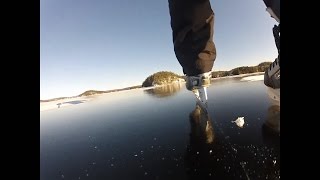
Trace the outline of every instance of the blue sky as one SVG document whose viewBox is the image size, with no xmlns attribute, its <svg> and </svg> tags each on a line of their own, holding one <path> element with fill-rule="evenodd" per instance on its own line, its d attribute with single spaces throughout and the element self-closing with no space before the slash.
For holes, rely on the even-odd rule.
<svg viewBox="0 0 320 180">
<path fill-rule="evenodd" d="M 169 12 L 167 0 L 40 0 L 40 99 L 48 99 L 57 97 L 78 95 L 86 90 L 105 90 L 141 84 L 147 76 L 162 70 L 171 71 L 182 75 L 182 69 L 175 56 L 173 49 Z M 263 61 L 273 61 L 277 54 L 272 33 L 272 28 L 276 21 L 270 17 L 262 0 L 211 0 L 212 9 L 215 11 L 214 40 L 217 50 L 217 56 L 213 70 L 229 70 L 235 67 L 256 65 Z"/>
</svg>

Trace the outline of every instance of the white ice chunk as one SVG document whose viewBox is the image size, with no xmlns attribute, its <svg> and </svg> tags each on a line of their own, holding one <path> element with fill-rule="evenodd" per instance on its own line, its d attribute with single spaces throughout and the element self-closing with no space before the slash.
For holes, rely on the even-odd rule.
<svg viewBox="0 0 320 180">
<path fill-rule="evenodd" d="M 241 128 L 243 127 L 244 123 L 244 117 L 238 117 L 235 121 L 231 121 L 235 123 L 236 123 L 237 126 Z"/>
</svg>

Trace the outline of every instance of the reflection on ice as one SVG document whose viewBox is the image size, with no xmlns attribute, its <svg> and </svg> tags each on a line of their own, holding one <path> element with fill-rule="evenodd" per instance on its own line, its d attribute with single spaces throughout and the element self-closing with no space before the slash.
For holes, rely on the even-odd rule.
<svg viewBox="0 0 320 180">
<path fill-rule="evenodd" d="M 160 86 L 145 90 L 146 93 L 155 97 L 163 98 L 166 97 L 172 96 L 174 95 L 181 90 L 184 86 L 184 84 L 180 83 L 174 83 L 172 84 Z"/>
</svg>

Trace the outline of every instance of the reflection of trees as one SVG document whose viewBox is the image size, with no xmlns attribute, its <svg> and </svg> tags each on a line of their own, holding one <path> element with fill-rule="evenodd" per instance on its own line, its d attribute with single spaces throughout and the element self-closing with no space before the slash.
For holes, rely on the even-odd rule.
<svg viewBox="0 0 320 180">
<path fill-rule="evenodd" d="M 181 90 L 183 86 L 183 84 L 181 83 L 174 83 L 172 84 L 171 84 L 155 87 L 151 89 L 145 90 L 146 93 L 159 98 L 171 96 L 175 94 Z"/>
<path fill-rule="evenodd" d="M 272 154 L 272 159 L 267 159 L 269 160 L 265 162 L 269 165 L 265 166 L 265 170 L 268 174 L 269 175 L 269 179 L 280 179 L 280 106 L 278 105 L 273 105 L 268 108 L 268 112 L 267 117 L 263 125 L 262 126 L 262 135 L 263 143 L 267 146 L 272 147 L 272 152 L 270 155 Z"/>
<path fill-rule="evenodd" d="M 274 131 L 276 133 L 280 133 L 280 106 L 276 105 L 273 105 L 268 108 L 268 113 L 266 121 L 264 124 L 266 126 L 270 129 Z"/>
<path fill-rule="evenodd" d="M 263 139 L 266 144 L 270 143 L 271 144 L 276 144 L 280 145 L 280 106 L 278 105 L 273 105 L 268 108 L 268 112 L 266 120 L 263 125 L 262 128 L 262 133 Z"/>
</svg>

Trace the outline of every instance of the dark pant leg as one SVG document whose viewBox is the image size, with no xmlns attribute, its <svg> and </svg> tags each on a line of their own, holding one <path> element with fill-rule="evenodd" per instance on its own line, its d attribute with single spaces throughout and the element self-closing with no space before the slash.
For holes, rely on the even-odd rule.
<svg viewBox="0 0 320 180">
<path fill-rule="evenodd" d="M 276 46 L 279 54 L 280 52 L 280 23 L 277 27 L 276 24 L 273 28 L 273 33 L 275 41 Z"/>
<path fill-rule="evenodd" d="M 266 6 L 272 9 L 276 16 L 280 19 L 280 0 L 263 0 Z"/>
<path fill-rule="evenodd" d="M 280 0 L 263 0 L 266 6 L 270 8 L 271 8 L 274 13 L 278 18 L 280 21 Z M 276 24 L 273 28 L 273 33 L 275 41 L 276 46 L 278 51 L 278 57 L 280 60 L 280 24 L 277 26 Z"/>
<path fill-rule="evenodd" d="M 211 71 L 216 57 L 216 50 L 213 39 L 214 14 L 211 8 L 210 1 L 208 0 L 169 0 L 169 8 L 170 12 L 172 33 L 173 37 L 174 49 L 177 58 L 179 62 L 183 69 L 184 74 L 189 75 L 187 76 L 196 75 Z"/>
</svg>

